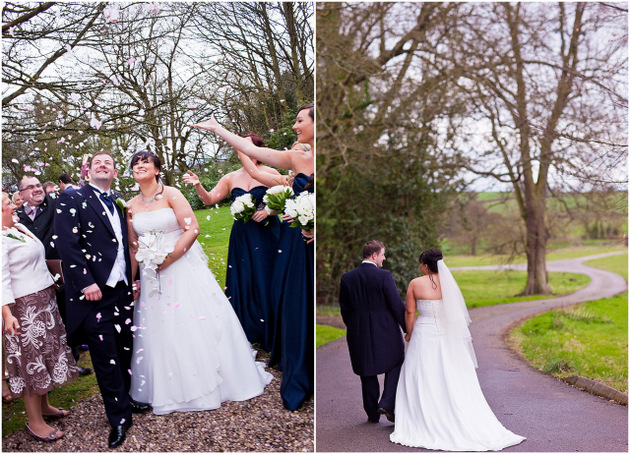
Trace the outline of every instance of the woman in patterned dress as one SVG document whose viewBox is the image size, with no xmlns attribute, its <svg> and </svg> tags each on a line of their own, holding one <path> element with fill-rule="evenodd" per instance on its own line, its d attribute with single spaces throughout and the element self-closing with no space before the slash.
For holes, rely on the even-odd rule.
<svg viewBox="0 0 630 455">
<path fill-rule="evenodd" d="M 55 297 L 54 282 L 46 266 L 44 246 L 37 237 L 22 225 L 14 221 L 16 206 L 3 191 L 2 196 L 2 311 L 10 386 L 14 395 L 22 395 L 29 421 L 26 425 L 26 432 L 40 441 L 53 441 L 64 436 L 63 432 L 48 425 L 42 417 L 57 418 L 68 416 L 69 412 L 49 405 L 47 393 L 78 376 L 78 370 L 66 340 L 66 332 L 59 313 Z"/>
</svg>

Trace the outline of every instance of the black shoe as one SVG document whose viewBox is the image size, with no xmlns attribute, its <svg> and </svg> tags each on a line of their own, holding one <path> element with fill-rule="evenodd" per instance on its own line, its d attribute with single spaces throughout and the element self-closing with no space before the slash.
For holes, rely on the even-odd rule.
<svg viewBox="0 0 630 455">
<path fill-rule="evenodd" d="M 86 376 L 92 374 L 92 369 L 90 368 L 86 368 L 78 366 L 79 375 L 82 376 Z"/>
<path fill-rule="evenodd" d="M 379 423 L 379 417 L 381 416 L 379 416 L 375 418 L 368 417 L 368 423 Z"/>
<path fill-rule="evenodd" d="M 131 418 L 123 424 L 121 424 L 116 426 L 112 428 L 109 435 L 108 442 L 109 448 L 114 448 L 120 445 L 124 442 L 126 438 L 126 434 L 127 430 L 131 427 L 132 423 L 132 419 Z"/>
<path fill-rule="evenodd" d="M 141 403 L 130 399 L 130 404 L 132 413 L 136 413 L 137 414 L 146 412 L 150 409 L 150 405 L 145 403 Z"/>
<path fill-rule="evenodd" d="M 383 408 L 379 408 L 378 410 L 380 414 L 382 414 L 386 416 L 387 420 L 388 420 L 391 422 L 395 422 L 395 416 L 393 412 Z"/>
</svg>

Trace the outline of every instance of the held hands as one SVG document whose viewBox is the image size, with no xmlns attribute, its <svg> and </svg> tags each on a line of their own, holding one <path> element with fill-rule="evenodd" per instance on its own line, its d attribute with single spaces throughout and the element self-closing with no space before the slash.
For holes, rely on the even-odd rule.
<svg viewBox="0 0 630 455">
<path fill-rule="evenodd" d="M 206 130 L 213 132 L 215 132 L 218 127 L 220 127 L 219 123 L 218 123 L 215 118 L 213 113 L 208 121 L 206 121 L 201 123 L 190 125 L 194 127 Z"/>
<path fill-rule="evenodd" d="M 411 337 L 411 332 L 410 332 L 406 334 L 405 335 L 404 337 L 406 342 L 409 342 Z"/>
<path fill-rule="evenodd" d="M 196 186 L 200 184 L 200 181 L 197 175 L 192 172 L 192 171 L 188 170 L 187 172 L 188 173 L 183 175 L 183 179 L 186 184 L 190 184 L 191 185 Z"/>
</svg>

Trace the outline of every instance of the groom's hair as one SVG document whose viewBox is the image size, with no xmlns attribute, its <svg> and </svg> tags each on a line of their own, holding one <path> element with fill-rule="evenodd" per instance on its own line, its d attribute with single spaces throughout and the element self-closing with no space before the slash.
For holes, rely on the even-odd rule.
<svg viewBox="0 0 630 455">
<path fill-rule="evenodd" d="M 385 247 L 383 243 L 377 240 L 373 240 L 366 242 L 363 248 L 363 259 L 369 258 L 374 254 L 380 253 Z"/>
<path fill-rule="evenodd" d="M 92 168 L 92 164 L 95 157 L 101 155 L 107 155 L 111 157 L 114 165 L 114 168 L 116 168 L 116 161 L 111 153 L 107 151 L 103 150 L 97 152 L 91 157 L 90 162 L 90 169 Z"/>
</svg>

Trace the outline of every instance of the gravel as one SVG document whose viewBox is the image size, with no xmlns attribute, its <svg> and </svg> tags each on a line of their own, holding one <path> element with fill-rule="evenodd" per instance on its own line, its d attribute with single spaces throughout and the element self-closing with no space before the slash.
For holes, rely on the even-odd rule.
<svg viewBox="0 0 630 455">
<path fill-rule="evenodd" d="M 281 373 L 274 369 L 268 369 L 274 377 L 261 396 L 242 402 L 226 402 L 217 410 L 194 412 L 178 412 L 160 416 L 150 413 L 134 414 L 132 427 L 127 433 L 126 441 L 113 451 L 120 452 L 308 452 L 314 451 L 314 404 L 312 398 L 297 411 L 292 412 L 284 409 L 280 395 Z M 110 429 L 100 395 L 96 394 L 72 407 L 68 417 L 55 421 L 51 425 L 64 431 L 65 435 L 62 439 L 48 443 L 37 441 L 22 430 L 3 438 L 2 447 L 3 452 L 99 452 L 112 451 L 106 444 Z"/>
</svg>

